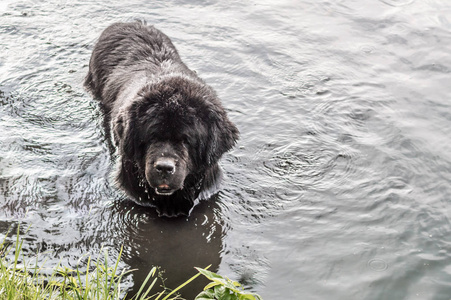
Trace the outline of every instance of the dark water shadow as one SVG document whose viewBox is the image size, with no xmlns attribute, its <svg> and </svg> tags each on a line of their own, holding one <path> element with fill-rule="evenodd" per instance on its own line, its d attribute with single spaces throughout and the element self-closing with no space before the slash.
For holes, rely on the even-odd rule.
<svg viewBox="0 0 451 300">
<path fill-rule="evenodd" d="M 178 218 L 164 218 L 158 217 L 155 211 L 151 208 L 139 206 L 130 201 L 119 201 L 112 207 L 115 223 L 121 228 L 111 229 L 120 231 L 122 236 L 117 240 L 117 244 L 123 244 L 124 248 L 122 259 L 133 270 L 133 287 L 128 293 L 126 299 L 130 299 L 139 289 L 153 266 L 159 266 L 163 272 L 164 285 L 171 290 L 175 288 L 197 273 L 194 267 L 204 267 L 211 265 L 209 270 L 217 271 L 221 260 L 220 254 L 222 250 L 222 227 L 219 215 L 220 211 L 216 195 L 208 201 L 203 201 L 194 208 L 189 218 L 184 217 Z M 180 291 L 183 297 L 187 299 L 194 299 L 208 282 L 205 278 L 199 277 Z M 163 282 L 159 279 L 158 284 L 162 286 Z M 112 245 L 116 241 L 111 241 Z"/>
</svg>

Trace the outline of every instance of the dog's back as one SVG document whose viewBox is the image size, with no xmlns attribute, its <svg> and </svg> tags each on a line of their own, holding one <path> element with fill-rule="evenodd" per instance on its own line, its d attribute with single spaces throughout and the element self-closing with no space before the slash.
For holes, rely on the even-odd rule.
<svg viewBox="0 0 451 300">
<path fill-rule="evenodd" d="M 94 96 L 102 101 L 112 101 L 115 99 L 105 99 L 104 95 L 105 87 L 115 71 L 119 71 L 122 73 L 125 71 L 131 72 L 139 70 L 144 70 L 147 72 L 161 72 L 162 67 L 164 62 L 170 62 L 170 64 L 177 64 L 179 68 L 188 70 L 181 60 L 176 49 L 168 37 L 163 33 L 152 26 L 149 26 L 141 22 L 134 22 L 132 23 L 114 23 L 104 30 L 95 46 L 90 60 L 89 69 L 84 85 Z M 114 87 L 120 90 L 120 86 L 116 83 Z"/>
</svg>

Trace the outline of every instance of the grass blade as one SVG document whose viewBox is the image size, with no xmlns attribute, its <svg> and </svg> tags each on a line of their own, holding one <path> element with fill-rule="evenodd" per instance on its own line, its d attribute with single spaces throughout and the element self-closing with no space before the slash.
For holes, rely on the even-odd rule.
<svg viewBox="0 0 451 300">
<path fill-rule="evenodd" d="M 149 273 L 148 274 L 146 278 L 135 296 L 134 299 L 140 299 L 139 297 L 148 281 L 149 281 L 151 277 L 153 277 L 156 271 L 156 267 L 153 267 Z M 151 286 L 152 288 L 154 284 L 156 279 L 155 279 Z M 149 288 L 146 292 L 146 295 L 149 291 Z M 144 295 L 143 297 L 145 297 Z"/>
<path fill-rule="evenodd" d="M 193 276 L 182 284 L 175 289 L 165 297 L 161 300 L 166 300 L 173 294 L 188 284 L 201 275 L 199 272 L 198 274 L 197 274 Z M 206 269 L 207 269 L 212 265 L 210 265 L 205 268 Z M 159 297 L 156 299 L 154 300 L 157 300 Z"/>
</svg>

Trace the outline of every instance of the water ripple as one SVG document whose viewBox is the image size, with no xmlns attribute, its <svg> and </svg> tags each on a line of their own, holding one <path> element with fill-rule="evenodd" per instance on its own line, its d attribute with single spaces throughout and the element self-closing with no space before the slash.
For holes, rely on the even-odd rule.
<svg viewBox="0 0 451 300">
<path fill-rule="evenodd" d="M 309 145 L 298 143 L 294 143 L 273 149 L 273 157 L 263 162 L 264 169 L 268 174 L 281 180 L 295 184 L 297 188 L 305 189 L 309 188 L 324 189 L 332 185 L 339 185 L 344 183 L 357 172 L 354 161 L 357 157 L 355 152 L 344 147 L 338 152 L 331 147 L 316 145 L 315 144 Z M 322 143 L 318 140 L 317 143 Z"/>
<path fill-rule="evenodd" d="M 396 7 L 406 6 L 411 4 L 416 1 L 414 0 L 379 0 L 382 2 L 388 5 Z"/>
<path fill-rule="evenodd" d="M 102 244 L 117 249 L 123 243 L 125 263 L 142 271 L 133 274 L 133 281 L 144 280 L 151 264 L 172 265 L 173 273 L 164 274 L 181 282 L 190 277 L 194 264 L 219 266 L 220 273 L 241 281 L 267 299 L 279 299 L 282 290 L 286 299 L 296 299 L 303 294 L 320 299 L 374 299 L 414 299 L 417 291 L 429 292 L 422 298 L 449 299 L 449 240 L 450 224 L 449 211 L 451 162 L 450 155 L 449 54 L 449 5 L 443 1 L 382 0 L 364 4 L 353 1 L 238 1 L 143 1 L 65 1 L 1 0 L 2 13 L 0 56 L 0 230 L 17 221 L 32 223 L 28 253 L 36 253 L 35 248 L 54 250 L 48 262 L 76 262 L 80 253 L 97 252 Z M 226 155 L 221 163 L 226 175 L 216 201 L 204 202 L 215 207 L 197 206 L 189 220 L 163 220 L 147 209 L 124 204 L 123 197 L 110 185 L 111 159 L 102 134 L 102 116 L 97 103 L 83 91 L 82 83 L 93 44 L 107 24 L 137 17 L 154 24 L 170 36 L 186 62 L 214 85 L 242 133 L 239 146 Z"/>
<path fill-rule="evenodd" d="M 380 272 L 387 270 L 388 266 L 388 265 L 384 260 L 380 259 L 372 259 L 368 261 L 368 266 L 371 270 L 375 271 Z"/>
</svg>

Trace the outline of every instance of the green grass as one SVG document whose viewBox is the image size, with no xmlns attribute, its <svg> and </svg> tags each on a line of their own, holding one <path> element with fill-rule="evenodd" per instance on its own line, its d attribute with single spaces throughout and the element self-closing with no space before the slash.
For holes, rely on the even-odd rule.
<svg viewBox="0 0 451 300">
<path fill-rule="evenodd" d="M 53 269 L 50 275 L 44 272 L 43 266 L 38 266 L 38 261 L 32 262 L 27 260 L 22 251 L 23 242 L 19 237 L 19 228 L 14 242 L 7 245 L 6 237 L 0 245 L 0 300 L 85 300 L 120 300 L 125 296 L 125 291 L 121 289 L 121 283 L 125 276 L 134 270 L 118 270 L 122 251 L 121 250 L 114 265 L 109 265 L 108 251 L 103 251 L 104 256 L 94 261 L 89 257 L 84 271 L 77 269 L 72 269 L 59 265 Z M 155 292 L 157 279 L 157 268 L 153 267 L 137 293 L 133 296 L 133 300 L 169 300 L 184 299 L 177 292 L 199 276 L 204 275 L 211 281 L 194 300 L 262 300 L 259 295 L 246 293 L 239 283 L 230 280 L 205 269 L 195 268 L 200 272 L 172 291 L 165 289 Z M 149 282 L 149 286 L 145 288 Z"/>
</svg>

